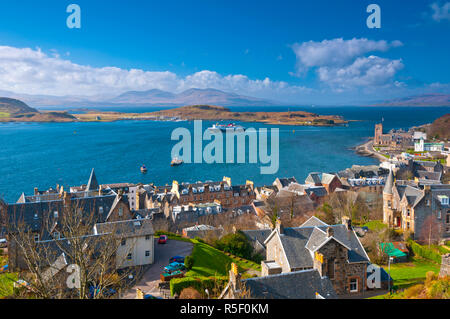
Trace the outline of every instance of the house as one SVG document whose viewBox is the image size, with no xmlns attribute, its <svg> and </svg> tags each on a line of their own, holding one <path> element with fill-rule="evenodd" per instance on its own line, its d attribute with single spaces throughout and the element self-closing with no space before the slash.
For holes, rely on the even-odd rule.
<svg viewBox="0 0 450 319">
<path fill-rule="evenodd" d="M 334 192 L 337 188 L 342 188 L 342 184 L 339 178 L 336 174 L 332 174 L 324 173 L 322 175 L 321 181 L 321 185 L 326 189 L 329 194 Z"/>
<path fill-rule="evenodd" d="M 208 236 L 209 235 L 219 238 L 222 234 L 224 230 L 223 227 L 215 227 L 208 225 L 196 225 L 191 227 L 183 228 L 182 233 L 183 237 L 188 238 L 194 239 L 196 237 L 204 238 Z"/>
<path fill-rule="evenodd" d="M 366 288 L 367 267 L 370 261 L 363 247 L 352 228 L 350 219 L 344 217 L 342 225 L 328 225 L 316 218 L 312 217 L 300 227 L 286 228 L 282 227 L 281 222 L 277 221 L 277 226 L 264 242 L 266 249 L 266 260 L 262 262 L 262 277 L 266 276 L 303 271 L 316 271 L 320 277 L 326 276 L 331 282 L 337 295 L 350 295 L 364 292 Z"/>
<path fill-rule="evenodd" d="M 413 233 L 415 239 L 419 239 L 424 233 L 425 229 L 433 228 L 434 237 L 438 231 L 441 239 L 450 238 L 450 207 L 449 203 L 450 191 L 450 185 L 446 184 L 430 184 L 421 182 L 405 181 L 394 181 L 394 174 L 391 172 L 387 180 L 383 193 L 383 222 L 391 227 L 402 229 L 404 231 L 409 231 Z M 437 227 L 432 228 L 433 224 Z"/>
<path fill-rule="evenodd" d="M 174 223 L 179 224 L 184 223 L 188 223 L 192 224 L 197 222 L 200 217 L 210 215 L 214 215 L 223 213 L 222 205 L 216 202 L 212 203 L 196 204 L 182 205 L 173 207 L 171 214 L 171 218 Z"/>
<path fill-rule="evenodd" d="M 239 299 L 243 298 L 256 299 L 336 299 L 337 297 L 331 282 L 327 277 L 321 276 L 317 270 L 313 269 L 293 272 L 246 279 L 241 279 L 240 275 L 237 271 L 237 266 L 233 264 L 229 273 L 229 282 L 218 299 Z"/>
<path fill-rule="evenodd" d="M 289 186 L 292 183 L 297 183 L 297 181 L 294 176 L 290 178 L 276 178 L 276 179 L 273 184 L 277 189 L 278 191 L 285 187 Z"/>
<path fill-rule="evenodd" d="M 150 219 L 134 219 L 132 220 L 119 221 L 95 224 L 93 231 L 94 235 L 112 234 L 116 237 L 118 242 L 116 254 L 116 269 L 153 264 L 154 260 L 154 232 L 152 222 Z"/>
</svg>

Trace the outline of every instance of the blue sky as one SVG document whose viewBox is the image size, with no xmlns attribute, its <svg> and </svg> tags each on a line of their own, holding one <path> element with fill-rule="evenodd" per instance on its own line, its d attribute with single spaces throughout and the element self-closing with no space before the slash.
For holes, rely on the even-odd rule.
<svg viewBox="0 0 450 319">
<path fill-rule="evenodd" d="M 450 28 L 449 1 L 358 0 L 276 1 L 218 1 L 204 0 L 182 1 L 154 1 L 54 0 L 28 1 L 18 0 L 0 3 L 0 90 L 34 94 L 65 95 L 114 95 L 129 90 L 161 89 L 176 92 L 193 87 L 205 88 L 210 87 L 240 94 L 286 101 L 298 104 L 306 103 L 329 104 L 354 103 L 429 92 L 450 92 L 449 32 Z M 366 25 L 366 6 L 372 2 L 381 7 L 381 29 L 369 29 Z M 81 29 L 68 29 L 66 7 L 74 2 L 81 7 Z"/>
</svg>

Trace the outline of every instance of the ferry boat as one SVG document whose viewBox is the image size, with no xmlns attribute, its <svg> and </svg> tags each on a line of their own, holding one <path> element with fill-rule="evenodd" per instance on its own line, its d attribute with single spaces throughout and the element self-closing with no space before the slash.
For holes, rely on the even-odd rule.
<svg viewBox="0 0 450 319">
<path fill-rule="evenodd" d="M 174 158 L 173 160 L 172 158 L 171 165 L 172 166 L 178 166 L 182 164 L 183 164 L 183 160 L 178 158 Z"/>
<path fill-rule="evenodd" d="M 147 171 L 147 169 L 145 165 L 142 165 L 140 169 L 142 173 L 146 173 Z"/>
<path fill-rule="evenodd" d="M 242 126 L 231 123 L 227 125 L 223 124 L 219 124 L 217 123 L 207 129 L 213 131 L 230 132 L 239 131 L 243 131 L 246 130 Z"/>
</svg>

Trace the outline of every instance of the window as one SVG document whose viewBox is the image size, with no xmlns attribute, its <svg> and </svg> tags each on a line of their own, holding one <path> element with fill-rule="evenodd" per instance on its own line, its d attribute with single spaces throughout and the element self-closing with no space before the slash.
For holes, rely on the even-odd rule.
<svg viewBox="0 0 450 319">
<path fill-rule="evenodd" d="M 119 207 L 118 212 L 118 214 L 120 217 L 123 216 L 123 207 Z"/>
<path fill-rule="evenodd" d="M 150 255 L 150 251 L 145 251 L 145 257 L 149 257 Z"/>
<path fill-rule="evenodd" d="M 99 209 L 99 214 L 103 214 L 104 210 L 103 211 L 103 206 L 100 206 Z"/>
<path fill-rule="evenodd" d="M 150 240 L 150 235 L 146 235 L 145 240 Z"/>
<path fill-rule="evenodd" d="M 450 224 L 450 211 L 448 211 L 446 217 L 446 223 L 449 224 Z"/>
<path fill-rule="evenodd" d="M 121 244 L 123 246 L 127 245 L 126 244 L 126 239 L 122 239 Z"/>
<path fill-rule="evenodd" d="M 426 206 L 430 206 L 430 200 L 426 200 Z"/>
<path fill-rule="evenodd" d="M 350 292 L 357 292 L 358 290 L 358 279 L 356 278 L 352 278 L 350 281 Z"/>
<path fill-rule="evenodd" d="M 127 256 L 127 260 L 132 260 L 132 253 L 129 253 Z"/>
<path fill-rule="evenodd" d="M 35 234 L 34 236 L 34 240 L 35 242 L 39 241 L 39 234 Z"/>
<path fill-rule="evenodd" d="M 441 211 L 438 211 L 437 214 L 437 218 L 440 219 L 441 219 Z"/>
<path fill-rule="evenodd" d="M 54 218 L 58 218 L 58 211 L 54 211 Z"/>
</svg>

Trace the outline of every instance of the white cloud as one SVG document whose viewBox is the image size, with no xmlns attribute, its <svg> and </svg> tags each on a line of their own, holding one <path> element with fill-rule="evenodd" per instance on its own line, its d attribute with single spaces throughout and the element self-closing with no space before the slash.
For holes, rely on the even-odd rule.
<svg viewBox="0 0 450 319">
<path fill-rule="evenodd" d="M 431 7 L 433 11 L 433 12 L 432 16 L 433 20 L 440 22 L 442 20 L 449 20 L 450 22 L 450 2 L 447 2 L 441 6 L 436 2 L 432 4 L 431 3 Z"/>
<path fill-rule="evenodd" d="M 395 74 L 404 67 L 403 63 L 399 60 L 394 60 L 386 59 L 375 56 L 357 58 L 352 64 L 342 67 L 320 67 L 318 70 L 319 79 L 324 82 L 328 83 L 332 87 L 339 90 L 346 89 L 350 89 L 356 87 L 364 87 L 383 86 L 389 84 L 393 84 L 398 86 L 400 82 L 393 81 Z"/>
<path fill-rule="evenodd" d="M 128 70 L 115 67 L 93 67 L 74 63 L 67 59 L 63 59 L 55 50 L 46 55 L 41 49 L 19 48 L 7 46 L 0 46 L 0 90 L 12 91 L 17 93 L 55 95 L 61 96 L 66 95 L 92 95 L 117 94 L 130 90 L 140 90 L 159 89 L 174 92 L 178 92 L 191 88 L 213 88 L 243 94 L 255 94 L 256 96 L 268 98 L 284 94 L 291 94 L 301 92 L 308 92 L 307 88 L 289 85 L 285 82 L 279 81 L 273 81 L 268 78 L 261 80 L 253 80 L 244 75 L 222 75 L 213 71 L 205 70 L 183 77 L 169 71 L 159 72 L 132 69 Z"/>
<path fill-rule="evenodd" d="M 300 43 L 302 44 L 296 43 L 292 47 L 297 58 L 297 72 L 300 74 L 313 67 L 332 66 L 338 67 L 346 65 L 350 63 L 356 58 L 361 56 L 369 52 L 378 51 L 387 51 L 389 48 L 401 46 L 401 42 L 397 40 L 390 43 L 384 40 L 377 41 L 369 40 L 365 38 L 358 39 L 354 38 L 350 40 L 345 40 L 341 38 L 330 40 L 324 40 L 320 42 L 311 41 Z"/>
</svg>

